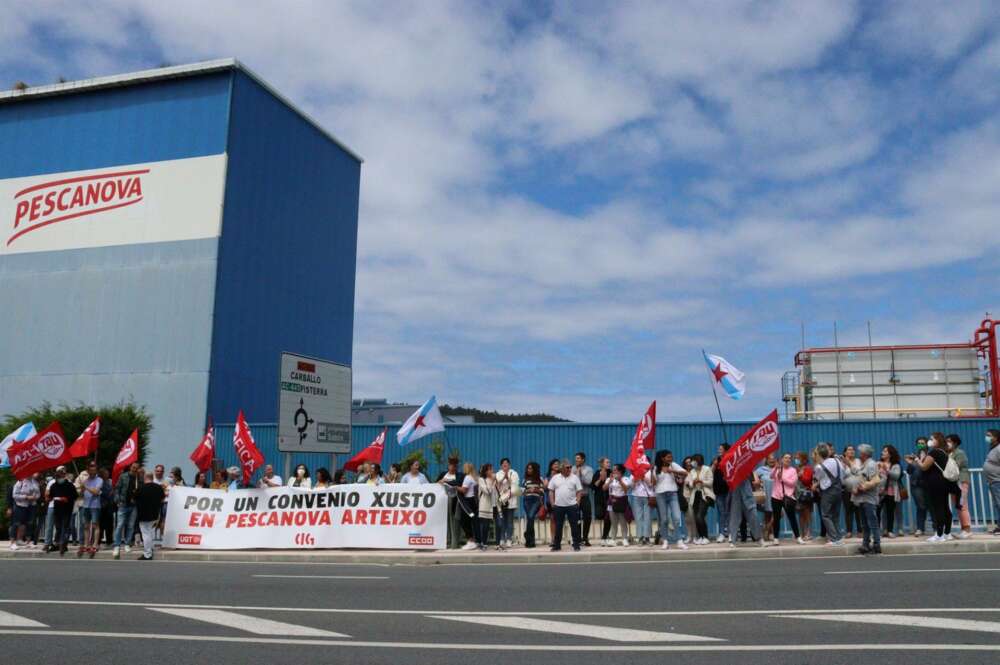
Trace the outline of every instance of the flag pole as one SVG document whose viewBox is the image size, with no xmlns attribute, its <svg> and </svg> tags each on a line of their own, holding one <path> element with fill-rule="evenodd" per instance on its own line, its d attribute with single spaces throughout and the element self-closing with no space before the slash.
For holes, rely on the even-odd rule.
<svg viewBox="0 0 1000 665">
<path fill-rule="evenodd" d="M 723 435 L 723 443 L 728 445 L 728 438 L 724 420 L 721 411 L 721 409 L 717 394 L 714 377 L 710 373 L 709 377 L 713 396 L 716 405 L 720 423 L 720 427 Z M 702 348 L 703 358 L 708 356 Z"/>
</svg>

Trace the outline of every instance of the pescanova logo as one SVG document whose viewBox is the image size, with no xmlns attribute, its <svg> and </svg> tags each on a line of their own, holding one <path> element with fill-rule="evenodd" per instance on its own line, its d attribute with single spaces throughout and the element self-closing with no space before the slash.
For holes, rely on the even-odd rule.
<svg viewBox="0 0 1000 665">
<path fill-rule="evenodd" d="M 26 234 L 56 223 L 133 205 L 143 200 L 143 176 L 149 173 L 149 169 L 103 173 L 45 182 L 30 186 L 15 193 L 14 200 L 12 232 L 6 242 L 7 247 Z"/>
</svg>

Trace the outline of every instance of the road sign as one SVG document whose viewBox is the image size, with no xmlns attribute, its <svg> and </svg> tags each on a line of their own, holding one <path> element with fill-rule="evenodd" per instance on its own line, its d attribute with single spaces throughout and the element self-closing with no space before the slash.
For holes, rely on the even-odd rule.
<svg viewBox="0 0 1000 665">
<path fill-rule="evenodd" d="M 280 452 L 350 453 L 351 449 L 351 424 L 352 374 L 351 367 L 289 353 L 282 353 L 279 386 L 279 411 L 278 448 Z"/>
</svg>

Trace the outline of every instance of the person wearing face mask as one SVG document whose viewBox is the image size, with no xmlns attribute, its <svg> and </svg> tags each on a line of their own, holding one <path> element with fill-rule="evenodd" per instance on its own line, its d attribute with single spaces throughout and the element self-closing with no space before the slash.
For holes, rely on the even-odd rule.
<svg viewBox="0 0 1000 665">
<path fill-rule="evenodd" d="M 935 433 L 928 439 L 928 454 L 916 465 L 922 470 L 922 484 L 926 492 L 931 508 L 935 534 L 926 540 L 935 543 L 951 540 L 952 515 L 949 503 L 949 497 L 952 491 L 953 483 L 944 478 L 943 472 L 948 462 L 948 455 L 944 448 L 945 444 L 944 437 Z"/>
<path fill-rule="evenodd" d="M 961 529 L 957 536 L 960 540 L 972 537 L 971 524 L 971 517 L 968 505 L 971 477 L 967 455 L 961 447 L 961 439 L 958 434 L 949 434 L 946 438 L 946 442 L 949 452 L 959 468 L 959 478 L 958 482 L 959 492 L 957 499 L 961 504 L 956 506 L 958 511 Z"/>
<path fill-rule="evenodd" d="M 923 472 L 920 465 L 927 453 L 927 437 L 917 437 L 915 444 L 916 449 L 914 454 L 910 454 L 905 456 L 906 471 L 910 478 L 910 494 L 914 502 L 915 514 L 914 537 L 923 535 L 927 523 L 929 505 L 926 491 L 923 485 Z"/>
<path fill-rule="evenodd" d="M 995 522 L 992 534 L 1000 537 L 1000 430 L 992 429 L 986 432 L 985 440 L 989 448 L 983 467 L 983 474 L 989 488 L 993 504 L 993 513 Z"/>
<path fill-rule="evenodd" d="M 873 456 L 874 450 L 871 445 L 866 443 L 858 445 L 858 452 L 861 463 L 859 471 L 855 475 L 858 481 L 852 485 L 852 500 L 862 511 L 862 544 L 856 551 L 860 554 L 881 554 L 881 534 L 877 509 L 878 501 L 878 489 L 883 480 Z"/>
<path fill-rule="evenodd" d="M 713 486 L 714 474 L 712 468 L 704 464 L 704 457 L 700 454 L 696 454 L 691 457 L 691 468 L 684 481 L 684 493 L 693 514 L 697 536 L 693 544 L 700 545 L 709 545 L 708 530 L 706 519 L 707 512 L 715 502 L 715 496 Z"/>
<path fill-rule="evenodd" d="M 791 453 L 785 453 L 772 472 L 772 489 L 771 498 L 773 517 L 773 533 L 775 545 L 780 544 L 781 522 L 782 512 L 785 513 L 794 537 L 799 544 L 806 544 L 800 534 L 796 514 L 796 489 L 798 482 L 798 472 L 792 462 L 792 457 Z"/>
<path fill-rule="evenodd" d="M 302 489 L 311 489 L 311 481 L 308 469 L 303 463 L 296 466 L 292 479 L 289 477 L 288 484 L 289 487 L 296 487 Z"/>
</svg>

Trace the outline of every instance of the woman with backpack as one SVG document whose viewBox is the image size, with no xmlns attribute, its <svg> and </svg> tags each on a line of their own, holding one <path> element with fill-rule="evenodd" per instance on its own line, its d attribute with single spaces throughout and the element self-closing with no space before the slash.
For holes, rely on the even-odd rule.
<svg viewBox="0 0 1000 665">
<path fill-rule="evenodd" d="M 952 516 L 948 498 L 956 486 L 954 481 L 946 478 L 946 471 L 957 478 L 957 474 L 948 470 L 949 461 L 957 470 L 957 466 L 944 449 L 945 444 L 944 437 L 935 433 L 928 441 L 928 454 L 920 461 L 914 463 L 922 470 L 922 482 L 931 507 L 935 534 L 926 540 L 933 543 L 952 540 L 951 531 Z"/>
</svg>

